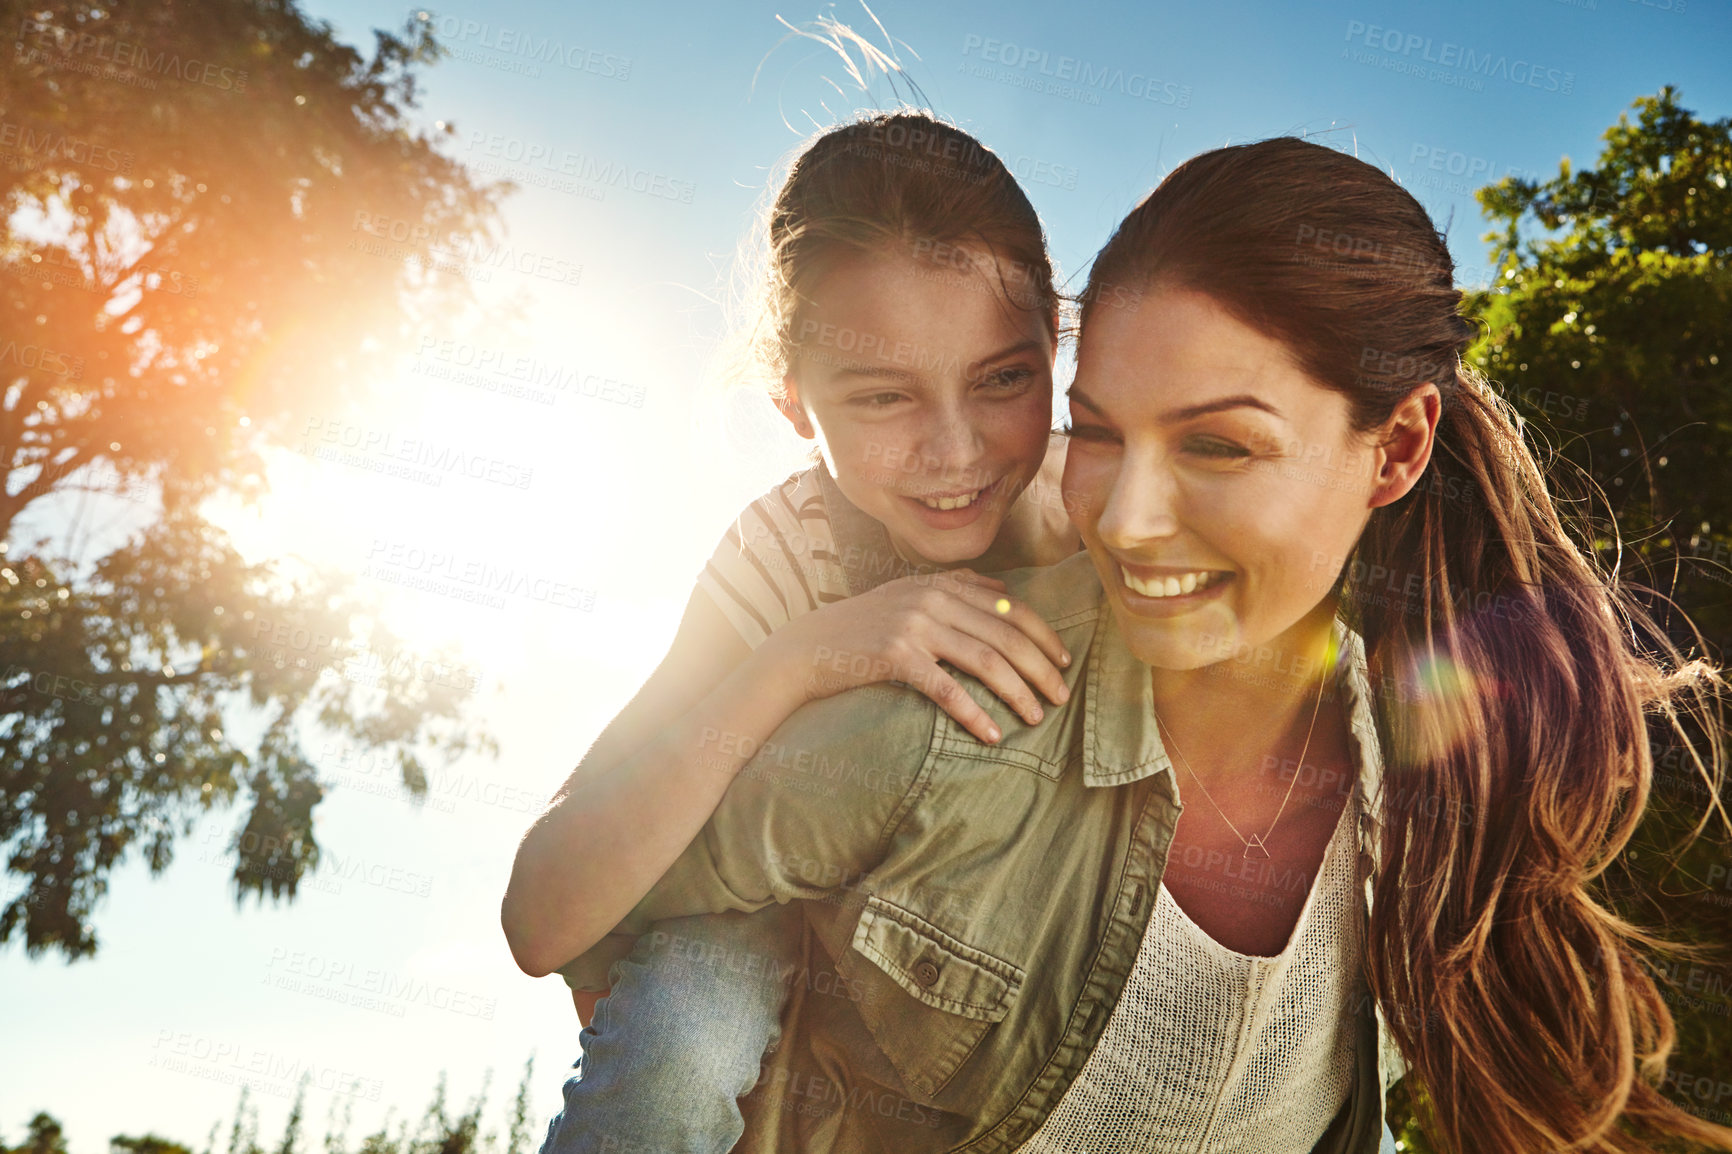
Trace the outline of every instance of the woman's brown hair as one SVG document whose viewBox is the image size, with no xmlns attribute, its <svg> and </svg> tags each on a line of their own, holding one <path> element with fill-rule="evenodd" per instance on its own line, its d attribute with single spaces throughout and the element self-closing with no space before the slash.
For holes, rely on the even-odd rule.
<svg viewBox="0 0 1732 1154">
<path fill-rule="evenodd" d="M 751 372 L 763 374 L 771 391 L 778 391 L 801 349 L 800 307 L 836 255 L 865 252 L 897 252 L 938 267 L 977 271 L 1014 307 L 1037 310 L 1057 338 L 1059 301 L 1041 222 L 1028 198 L 1000 158 L 971 135 L 922 111 L 877 114 L 828 130 L 805 147 L 792 164 L 768 212 L 768 254 L 749 275 L 757 282 L 747 289 L 756 297 L 745 352 Z"/>
<path fill-rule="evenodd" d="M 1165 284 L 1205 293 L 1247 324 L 1280 339 L 1312 379 L 1347 398 L 1356 431 L 1377 428 L 1415 387 L 1434 382 L 1442 398 L 1434 455 L 1418 486 L 1398 502 L 1375 511 L 1338 583 L 1342 612 L 1364 635 L 1373 685 L 1409 687 L 1400 697 L 1380 693 L 1377 712 L 1386 765 L 1381 801 L 1381 859 L 1367 945 L 1367 976 L 1395 1040 L 1430 1102 L 1428 1131 L 1453 1153 L 1579 1150 L 1603 1154 L 1645 1151 L 1666 1134 L 1732 1150 L 1732 1133 L 1677 1107 L 1656 1088 L 1675 1039 L 1672 1018 L 1642 957 L 1665 944 L 1596 901 L 1592 886 L 1629 840 L 1647 802 L 1653 772 L 1649 717 L 1682 733 L 1681 714 L 1698 713 L 1708 736 L 1703 771 L 1718 792 L 1717 672 L 1701 661 L 1684 661 L 1631 592 L 1568 533 L 1513 411 L 1461 357 L 1478 331 L 1463 314 L 1447 244 L 1419 202 L 1375 166 L 1308 140 L 1282 138 L 1207 152 L 1180 165 L 1124 221 L 1093 264 L 1080 324 L 1129 289 Z M 1349 579 L 1364 571 L 1402 574 L 1403 598 Z"/>
</svg>

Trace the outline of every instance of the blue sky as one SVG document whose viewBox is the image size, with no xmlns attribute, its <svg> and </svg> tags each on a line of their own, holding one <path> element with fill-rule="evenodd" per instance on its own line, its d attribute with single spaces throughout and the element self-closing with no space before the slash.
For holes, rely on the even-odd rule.
<svg viewBox="0 0 1732 1154">
<path fill-rule="evenodd" d="M 878 39 L 865 10 L 753 4 L 472 3 L 429 10 L 458 53 L 425 77 L 424 116 L 453 123 L 450 152 L 523 183 L 504 215 L 530 274 L 496 269 L 476 278 L 486 317 L 424 334 L 419 356 L 387 380 L 358 382 L 352 406 L 308 421 L 447 439 L 533 474 L 526 485 L 424 484 L 289 452 L 272 465 L 273 500 L 258 514 L 218 510 L 250 555 L 294 555 L 351 568 L 389 602 L 397 624 L 419 642 L 460 642 L 483 672 L 474 707 L 501 741 L 501 757 L 453 766 L 424 807 L 405 802 L 381 767 L 307 734 L 333 790 L 321 811 L 328 866 L 293 907 L 234 908 L 220 857 L 232 816 L 198 826 L 164 878 L 121 869 L 100 913 L 101 956 L 72 966 L 0 952 L 7 1045 L 0 1049 L 0 1136 L 16 1143 L 30 1114 L 47 1108 L 67 1124 L 75 1154 L 96 1154 L 114 1133 L 152 1131 L 197 1144 L 232 1107 L 238 1078 L 256 1078 L 264 1137 L 275 1138 L 297 1073 L 311 1072 L 310 1125 L 316 1138 L 332 1102 L 352 1105 L 354 1135 L 375 1129 L 389 1107 L 418 1113 L 442 1068 L 459 1102 L 494 1068 L 494 1099 L 504 1097 L 530 1051 L 538 1055 L 535 1105 L 544 1124 L 576 1045 L 576 1022 L 558 980 L 530 981 L 512 967 L 497 926 L 496 907 L 518 834 L 663 651 L 696 570 L 736 508 L 797 465 L 802 448 L 762 400 L 719 384 L 714 356 L 728 325 L 727 274 L 772 170 L 812 128 L 895 97 L 881 80 L 867 94 L 846 86 L 840 60 L 783 28 L 829 13 Z M 949 4 L 891 0 L 874 8 L 930 105 L 974 132 L 1024 177 L 1063 273 L 1077 276 L 1120 218 L 1176 163 L 1207 148 L 1285 133 L 1315 134 L 1392 172 L 1447 226 L 1464 284 L 1483 278 L 1483 228 L 1470 189 L 1505 172 L 1554 174 L 1561 156 L 1590 163 L 1602 132 L 1635 97 L 1674 83 L 1686 106 L 1714 119 L 1732 112 L 1732 12 L 1723 0 L 1502 0 L 1498 3 Z M 565 579 L 583 595 L 562 606 L 520 597 L 478 606 L 407 588 L 416 549 L 428 541 Z M 545 403 L 515 395 L 466 359 L 491 348 L 579 369 L 584 385 Z M 397 3 L 316 3 L 309 9 L 359 46 L 409 13 Z M 517 50 L 552 41 L 562 59 L 537 62 Z M 607 167 L 630 174 L 624 187 L 585 177 Z"/>
</svg>

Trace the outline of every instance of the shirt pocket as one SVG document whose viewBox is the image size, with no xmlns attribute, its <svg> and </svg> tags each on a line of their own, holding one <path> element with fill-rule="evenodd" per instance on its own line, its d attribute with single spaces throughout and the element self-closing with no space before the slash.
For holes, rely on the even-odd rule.
<svg viewBox="0 0 1732 1154">
<path fill-rule="evenodd" d="M 872 965 L 848 965 L 865 990 L 858 1009 L 887 1058 L 910 1089 L 929 1098 L 940 1092 L 971 1054 L 990 1027 L 1006 1018 L 1025 978 L 1024 970 L 971 946 L 915 914 L 869 894 L 852 939 L 852 951 Z"/>
</svg>

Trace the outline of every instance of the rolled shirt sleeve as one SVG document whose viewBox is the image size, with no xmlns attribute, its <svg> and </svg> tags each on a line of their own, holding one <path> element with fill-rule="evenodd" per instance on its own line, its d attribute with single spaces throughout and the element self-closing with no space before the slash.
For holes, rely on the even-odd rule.
<svg viewBox="0 0 1732 1154">
<path fill-rule="evenodd" d="M 732 910 L 750 911 L 799 898 L 815 898 L 855 883 L 881 860 L 896 824 L 915 799 L 931 749 L 937 708 L 917 692 L 897 684 L 874 684 L 809 703 L 790 716 L 740 770 L 707 823 L 653 888 L 607 937 L 559 971 L 574 989 L 606 989 L 608 970 L 654 922 L 670 918 Z M 705 731 L 701 740 L 720 758 L 733 753 L 738 738 L 721 731 Z"/>
</svg>

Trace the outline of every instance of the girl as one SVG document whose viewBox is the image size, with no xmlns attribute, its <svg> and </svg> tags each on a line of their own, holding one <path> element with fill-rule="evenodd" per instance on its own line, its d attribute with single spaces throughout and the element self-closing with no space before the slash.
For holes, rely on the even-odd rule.
<svg viewBox="0 0 1732 1154">
<path fill-rule="evenodd" d="M 1568 534 L 1508 407 L 1460 358 L 1472 338 L 1444 241 L 1416 200 L 1374 167 L 1308 141 L 1280 139 L 1208 152 L 1179 166 L 1123 223 L 1095 262 L 1085 298 L 1064 483 L 1087 553 L 1005 579 L 1072 651 L 1069 702 L 1030 726 L 963 679 L 1005 729 L 1001 743 L 981 746 L 916 696 L 845 694 L 801 709 L 772 740 L 907 779 L 899 792 L 850 786 L 822 802 L 746 771 L 623 924 L 834 896 L 835 883 L 789 866 L 813 858 L 858 880 L 841 900 L 796 906 L 856 1000 L 798 992 L 740 1150 L 1306 1151 L 1367 1154 L 1378 1149 L 1385 1087 L 1404 1067 L 1431 1104 L 1430 1133 L 1449 1152 L 1646 1151 L 1674 1135 L 1732 1150 L 1732 1132 L 1683 1112 L 1657 1090 L 1673 1035 L 1668 1011 L 1642 958 L 1643 934 L 1596 903 L 1591 887 L 1639 822 L 1652 775 L 1647 716 L 1677 730 L 1679 712 L 1707 708 L 1716 674 L 1682 659 L 1624 591 Z"/>
<path fill-rule="evenodd" d="M 694 835 L 746 758 L 801 704 L 868 682 L 896 679 L 917 687 L 982 742 L 998 742 L 1000 728 L 937 662 L 974 674 L 1032 724 L 1043 716 L 1036 689 L 1060 704 L 1068 694 L 1058 667 L 1068 660 L 1055 634 L 999 583 L 958 566 L 999 569 L 1057 561 L 1079 547 L 1056 492 L 1063 440 L 1049 437 L 1058 310 L 1042 229 L 1033 208 L 999 159 L 967 134 L 918 112 L 877 116 L 824 133 L 795 161 L 769 216 L 770 273 L 757 346 L 776 383 L 776 403 L 801 436 L 818 441 L 824 462 L 795 475 L 746 509 L 704 569 L 669 654 L 639 694 L 601 736 L 520 848 L 502 918 L 516 958 L 532 975 L 553 971 L 614 925 Z M 626 938 L 593 983 L 613 988 L 583 1032 L 582 1076 L 567 1082 L 565 1113 L 549 1128 L 548 1149 L 727 1150 L 744 1126 L 734 1100 L 756 1081 L 763 1049 L 775 1042 L 784 988 L 813 980 L 787 960 L 800 939 L 772 913 L 661 926 L 629 956 Z M 812 764 L 792 749 L 755 773 L 822 795 L 847 767 Z"/>
</svg>

